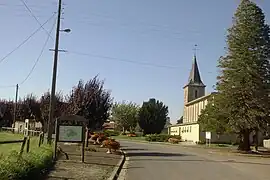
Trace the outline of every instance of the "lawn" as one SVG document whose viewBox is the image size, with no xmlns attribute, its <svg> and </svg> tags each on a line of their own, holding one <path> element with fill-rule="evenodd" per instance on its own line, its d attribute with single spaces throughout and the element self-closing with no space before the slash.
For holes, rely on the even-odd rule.
<svg viewBox="0 0 270 180">
<path fill-rule="evenodd" d="M 0 145 L 0 175 L 1 179 L 35 179 L 45 170 L 52 166 L 52 158 L 53 152 L 51 146 L 45 145 L 38 147 L 38 137 L 30 137 L 30 150 L 28 154 L 26 151 L 26 145 L 24 152 L 20 158 L 19 153 L 22 143 Z M 24 135 L 4 132 L 0 132 L 0 141 L 15 140 L 22 140 Z"/>
</svg>

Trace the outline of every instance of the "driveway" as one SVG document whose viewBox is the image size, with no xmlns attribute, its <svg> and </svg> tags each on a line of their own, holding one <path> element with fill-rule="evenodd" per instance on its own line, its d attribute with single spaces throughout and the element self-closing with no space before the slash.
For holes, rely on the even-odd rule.
<svg viewBox="0 0 270 180">
<path fill-rule="evenodd" d="M 214 154 L 203 149 L 191 148 L 158 144 L 152 144 L 135 142 L 121 141 L 122 148 L 127 154 L 127 160 L 120 174 L 119 180 L 194 180 L 270 180 L 270 158 L 263 159 L 248 157 L 222 155 Z"/>
</svg>

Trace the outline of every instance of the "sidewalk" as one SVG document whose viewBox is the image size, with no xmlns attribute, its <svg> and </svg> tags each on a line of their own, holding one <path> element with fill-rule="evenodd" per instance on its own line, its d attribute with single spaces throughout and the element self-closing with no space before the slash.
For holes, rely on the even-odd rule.
<svg viewBox="0 0 270 180">
<path fill-rule="evenodd" d="M 89 145 L 89 147 L 97 149 L 97 152 L 89 151 L 85 151 L 85 163 L 81 163 L 81 147 L 77 145 L 65 145 L 61 144 L 62 150 L 68 154 L 70 160 L 66 160 L 65 155 L 61 156 L 57 162 L 53 170 L 49 173 L 45 179 L 49 180 L 64 179 L 69 179 L 92 180 L 100 180 L 107 179 L 111 174 L 121 158 L 120 154 L 106 154 L 107 148 L 100 148 L 97 146 Z"/>
</svg>

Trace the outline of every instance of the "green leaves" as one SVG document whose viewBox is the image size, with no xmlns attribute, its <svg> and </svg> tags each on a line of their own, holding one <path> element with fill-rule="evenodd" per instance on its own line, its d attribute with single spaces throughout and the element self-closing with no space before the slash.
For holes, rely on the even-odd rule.
<svg viewBox="0 0 270 180">
<path fill-rule="evenodd" d="M 163 129 L 166 123 L 167 118 L 168 114 L 168 107 L 164 105 L 161 101 L 157 101 L 157 100 L 152 98 L 148 100 L 150 101 L 144 102 L 139 112 L 139 123 L 140 127 L 144 130 L 144 134 L 156 134 L 154 133 L 160 134 Z"/>
<path fill-rule="evenodd" d="M 138 105 L 132 102 L 126 102 L 124 101 L 120 103 L 115 103 L 112 108 L 112 121 L 113 119 L 116 123 L 121 129 L 124 128 L 124 130 L 134 131 L 135 127 L 136 128 L 138 121 L 138 115 L 139 109 L 140 109 Z"/>
<path fill-rule="evenodd" d="M 265 22 L 265 18 L 261 9 L 254 3 L 249 0 L 242 0 L 235 14 L 232 27 L 228 29 L 227 42 L 228 47 L 226 55 L 220 58 L 218 62 L 218 66 L 220 69 L 220 74 L 217 78 L 218 82 L 216 88 L 218 93 L 202 112 L 199 119 L 199 122 L 204 130 L 219 132 L 233 131 L 237 133 L 244 134 L 245 145 L 244 149 L 249 150 L 249 140 L 246 138 L 251 131 L 257 129 L 263 130 L 269 120 L 270 106 L 269 107 L 270 79 L 270 67 L 269 63 L 270 55 L 270 46 L 269 27 Z"/>
</svg>

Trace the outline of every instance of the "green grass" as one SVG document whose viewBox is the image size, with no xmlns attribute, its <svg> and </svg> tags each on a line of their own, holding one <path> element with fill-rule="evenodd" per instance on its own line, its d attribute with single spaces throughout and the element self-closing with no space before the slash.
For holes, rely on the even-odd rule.
<svg viewBox="0 0 270 180">
<path fill-rule="evenodd" d="M 40 175 L 42 171 L 44 171 L 52 166 L 52 160 L 53 150 L 51 146 L 45 145 L 38 147 L 38 137 L 30 137 L 30 149 L 29 153 L 26 153 L 26 145 L 24 151 L 21 157 L 19 157 L 19 152 L 21 147 L 21 143 L 11 144 L 0 145 L 0 175 L 1 179 L 36 179 Z M 23 135 L 10 133 L 0 132 L 0 141 L 7 140 L 18 140 L 23 139 Z"/>
</svg>

